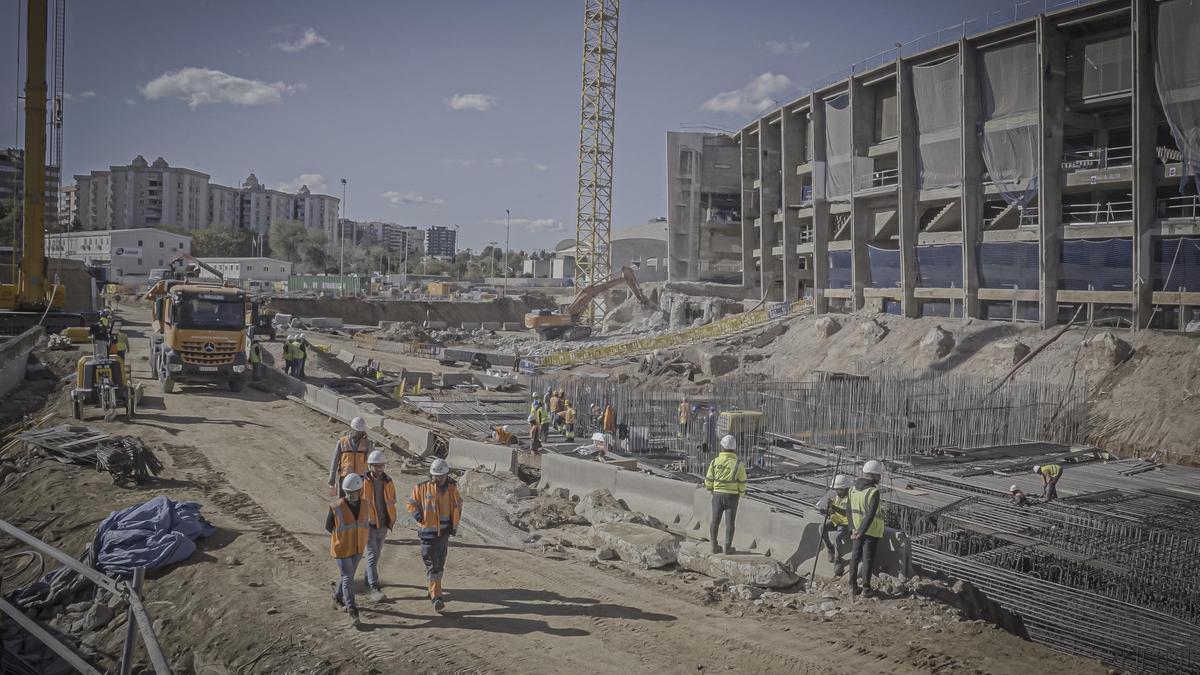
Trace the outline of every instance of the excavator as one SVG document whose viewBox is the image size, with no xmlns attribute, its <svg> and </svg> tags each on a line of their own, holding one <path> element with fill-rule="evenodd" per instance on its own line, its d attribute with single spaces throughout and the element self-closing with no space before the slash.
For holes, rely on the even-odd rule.
<svg viewBox="0 0 1200 675">
<path fill-rule="evenodd" d="M 570 304 L 562 311 L 541 310 L 525 314 L 525 326 L 536 331 L 541 338 L 546 340 L 557 339 L 575 340 L 591 336 L 592 326 L 581 323 L 581 317 L 595 297 L 622 284 L 626 284 L 643 305 L 650 303 L 642 292 L 632 268 L 622 267 L 621 274 L 582 289 Z"/>
</svg>

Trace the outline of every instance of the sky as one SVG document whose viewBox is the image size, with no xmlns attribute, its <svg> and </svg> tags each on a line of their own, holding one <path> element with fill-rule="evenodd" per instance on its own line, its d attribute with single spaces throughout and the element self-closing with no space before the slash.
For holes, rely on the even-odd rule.
<svg viewBox="0 0 1200 675">
<path fill-rule="evenodd" d="M 214 183 L 237 186 L 252 172 L 268 186 L 294 190 L 303 182 L 314 191 L 342 197 L 341 178 L 348 180 L 344 215 L 355 220 L 381 220 L 412 225 L 459 225 L 460 246 L 480 249 L 493 240 L 504 244 L 506 209 L 510 210 L 512 249 L 551 248 L 558 240 L 574 236 L 583 14 L 580 0 L 304 1 L 67 0 L 64 126 L 64 176 L 126 164 L 137 154 L 208 173 Z M 1011 10 L 1013 2 L 982 0 L 624 0 L 620 16 L 613 228 L 632 226 L 666 214 L 665 131 L 706 127 L 733 130 L 807 89 L 807 85 L 892 46 L 995 11 Z M 0 144 L 15 146 L 19 85 L 12 38 L 4 37 L 11 54 L 0 56 Z M 15 40 L 19 0 L 0 0 L 0 24 Z"/>
</svg>

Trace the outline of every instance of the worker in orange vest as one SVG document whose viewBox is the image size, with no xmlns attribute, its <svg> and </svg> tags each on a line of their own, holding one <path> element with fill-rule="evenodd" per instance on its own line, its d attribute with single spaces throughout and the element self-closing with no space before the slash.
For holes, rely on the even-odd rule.
<svg viewBox="0 0 1200 675">
<path fill-rule="evenodd" d="M 363 500 L 370 507 L 369 524 L 369 535 L 365 554 L 366 564 L 366 576 L 372 601 L 379 602 L 385 598 L 379 578 L 378 564 L 387 534 L 395 525 L 397 516 L 396 507 L 397 498 L 394 480 L 385 472 L 386 460 L 384 452 L 376 449 L 368 457 L 368 472 L 363 483 Z"/>
<path fill-rule="evenodd" d="M 617 430 L 615 412 L 611 404 L 606 401 L 602 418 L 601 430 L 608 434 L 616 434 Z"/>
<path fill-rule="evenodd" d="M 342 480 L 341 487 L 345 496 L 329 505 L 325 528 L 331 535 L 330 551 L 337 564 L 340 577 L 332 596 L 333 604 L 336 609 L 344 607 L 353 626 L 359 626 L 359 617 L 353 591 L 353 581 L 357 567 L 366 550 L 369 534 L 370 507 L 365 505 L 362 499 L 363 478 L 355 473 L 351 473 Z"/>
<path fill-rule="evenodd" d="M 328 484 L 330 488 L 330 496 L 334 495 L 335 486 L 348 475 L 352 473 L 362 476 L 368 472 L 367 461 L 368 452 L 372 449 L 370 441 L 367 435 L 367 425 L 363 417 L 356 417 L 351 420 L 349 433 L 338 439 L 331 463 Z M 343 491 L 340 496 L 345 496 Z"/>
<path fill-rule="evenodd" d="M 427 570 L 428 593 L 436 611 L 442 612 L 445 606 L 442 585 L 443 573 L 448 552 L 449 538 L 455 535 L 461 518 L 462 500 L 457 484 L 449 475 L 449 464 L 443 459 L 434 459 L 430 469 L 430 480 L 415 485 L 406 508 L 417 525 L 418 535 L 421 543 L 420 554 Z"/>
</svg>

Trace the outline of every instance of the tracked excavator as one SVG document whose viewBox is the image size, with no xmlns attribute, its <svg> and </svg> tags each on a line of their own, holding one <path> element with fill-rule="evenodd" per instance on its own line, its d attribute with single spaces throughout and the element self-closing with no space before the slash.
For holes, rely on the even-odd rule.
<svg viewBox="0 0 1200 675">
<path fill-rule="evenodd" d="M 542 339 L 558 339 L 575 340 L 591 336 L 592 326 L 582 323 L 582 316 L 593 299 L 597 296 L 624 283 L 644 306 L 649 303 L 638 283 L 633 270 L 626 266 L 621 269 L 621 274 L 582 289 L 570 304 L 560 311 L 542 310 L 528 313 L 525 317 L 525 327 L 535 330 Z"/>
</svg>

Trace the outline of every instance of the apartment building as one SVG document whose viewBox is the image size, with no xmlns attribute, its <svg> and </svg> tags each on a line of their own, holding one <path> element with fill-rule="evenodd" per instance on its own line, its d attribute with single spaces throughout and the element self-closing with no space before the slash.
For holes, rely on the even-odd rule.
<svg viewBox="0 0 1200 675">
<path fill-rule="evenodd" d="M 24 199 L 24 151 L 20 149 L 8 148 L 0 151 L 0 214 L 5 213 L 15 203 Z M 58 167 L 46 166 L 45 204 L 45 222 L 47 226 L 58 223 L 60 173 Z"/>
<path fill-rule="evenodd" d="M 741 157 L 738 142 L 724 133 L 667 132 L 668 237 L 669 278 L 673 280 L 719 282 L 740 282 L 742 278 L 741 221 Z"/>
<path fill-rule="evenodd" d="M 450 227 L 434 225 L 428 228 L 425 233 L 425 254 L 434 257 L 453 257 L 456 252 L 456 240 L 457 230 Z"/>
</svg>

